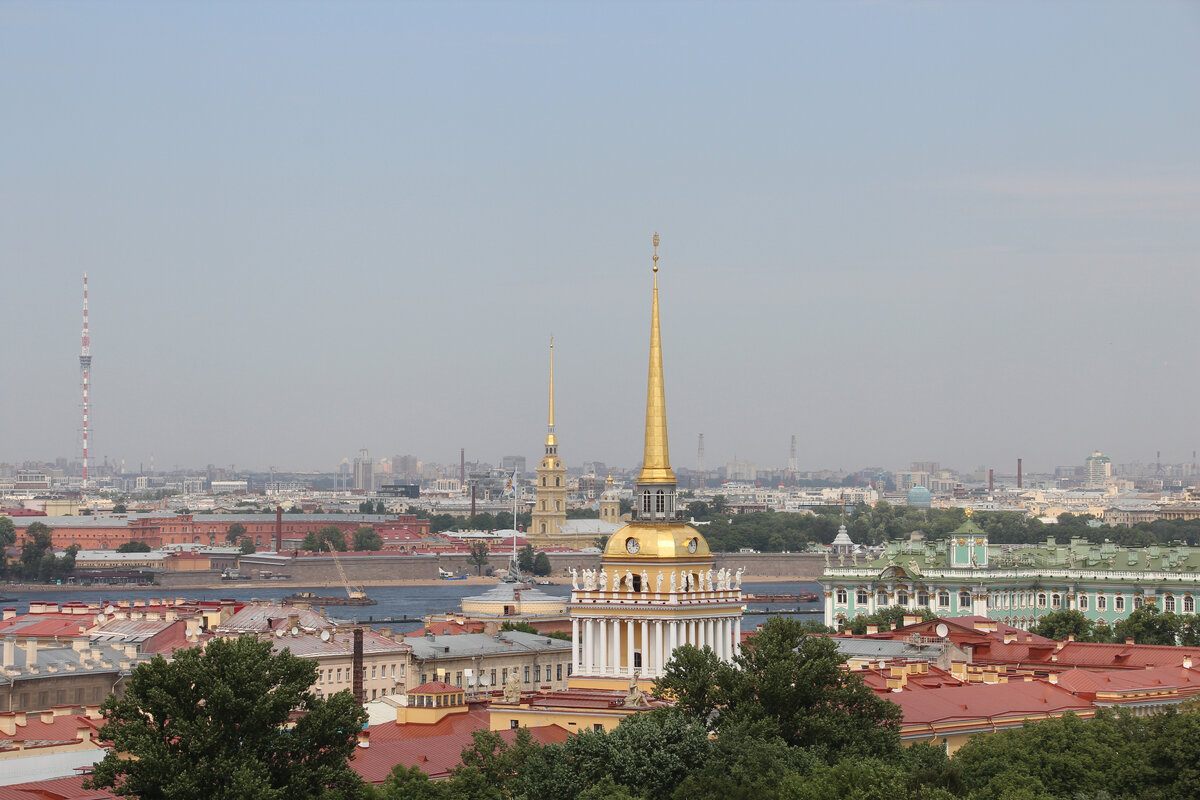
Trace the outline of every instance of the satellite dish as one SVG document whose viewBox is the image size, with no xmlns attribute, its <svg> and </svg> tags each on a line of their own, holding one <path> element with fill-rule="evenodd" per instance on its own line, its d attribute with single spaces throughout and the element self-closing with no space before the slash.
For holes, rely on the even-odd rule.
<svg viewBox="0 0 1200 800">
<path fill-rule="evenodd" d="M 290 630 L 291 635 L 296 637 L 299 633 L 299 629 L 297 626 L 293 626 Z"/>
<path fill-rule="evenodd" d="M 479 684 L 484 687 L 489 686 L 491 682 L 490 677 L 486 675 L 481 675 L 479 679 Z"/>
<path fill-rule="evenodd" d="M 948 636 L 949 631 L 948 626 L 944 623 L 940 623 L 935 627 L 935 632 L 938 637 L 944 638 Z"/>
<path fill-rule="evenodd" d="M 282 629 L 278 629 L 274 632 L 277 638 L 282 638 L 284 634 L 284 630 Z"/>
<path fill-rule="evenodd" d="M 331 638 L 330 634 L 328 630 L 322 630 L 320 634 L 322 641 L 328 642 Z"/>
<path fill-rule="evenodd" d="M 472 686 L 472 687 L 476 685 L 476 678 L 472 675 L 468 675 L 467 680 L 468 686 Z"/>
</svg>

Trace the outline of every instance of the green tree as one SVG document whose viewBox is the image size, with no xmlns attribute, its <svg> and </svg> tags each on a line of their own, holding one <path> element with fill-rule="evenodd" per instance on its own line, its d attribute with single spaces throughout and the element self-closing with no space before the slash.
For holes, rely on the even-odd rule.
<svg viewBox="0 0 1200 800">
<path fill-rule="evenodd" d="M 117 553 L 146 553 L 151 552 L 152 548 L 148 543 L 140 541 L 127 541 L 118 546 Z"/>
<path fill-rule="evenodd" d="M 832 764 L 843 757 L 894 757 L 899 751 L 900 708 L 876 696 L 856 674 L 843 670 L 844 659 L 828 636 L 808 636 L 799 620 L 773 616 L 748 641 L 730 665 L 717 662 L 715 657 L 703 651 L 703 659 L 684 650 L 689 663 L 678 669 L 668 663 L 667 675 L 656 684 L 656 691 L 663 691 L 708 720 L 719 707 L 715 725 L 718 736 L 727 725 L 751 725 L 765 721 L 770 736 L 782 739 L 788 746 L 810 748 Z M 681 656 L 678 649 L 673 661 Z"/>
<path fill-rule="evenodd" d="M 327 525 L 315 532 L 311 531 L 306 535 L 301 544 L 301 549 L 314 552 L 336 550 L 340 552 L 348 550 L 344 533 L 335 525 Z"/>
<path fill-rule="evenodd" d="M 1076 610 L 1067 609 L 1048 613 L 1038 619 L 1037 624 L 1028 629 L 1033 634 L 1056 640 L 1065 640 L 1072 636 L 1078 641 L 1085 642 L 1095 642 L 1094 625 L 1084 614 Z"/>
<path fill-rule="evenodd" d="M 135 668 L 126 683 L 124 697 L 110 696 L 100 707 L 105 721 L 99 735 L 114 744 L 102 761 L 98 762 L 88 784 L 129 798 L 187 800 L 239 800 L 252 797 L 273 800 L 356 798 L 364 795 L 363 782 L 347 763 L 366 715 L 349 691 L 318 699 L 309 690 L 318 672 L 313 661 L 292 656 L 290 652 L 272 653 L 272 643 L 247 636 L 236 639 L 213 639 L 204 646 L 177 651 L 170 663 L 160 656 Z"/>
<path fill-rule="evenodd" d="M 7 552 L 8 548 L 14 545 L 16 541 L 16 534 L 15 525 L 11 517 L 6 515 L 0 515 L 0 578 L 7 578 L 8 566 Z"/>
<path fill-rule="evenodd" d="M 360 514 L 372 514 L 375 507 L 373 501 L 366 500 L 359 503 L 358 509 Z"/>
<path fill-rule="evenodd" d="M 1119 642 L 1131 638 L 1138 644 L 1169 645 L 1177 644 L 1181 631 L 1181 619 L 1174 612 L 1160 612 L 1155 605 L 1144 605 L 1131 613 L 1129 617 L 1116 623 L 1113 627 L 1114 638 Z"/>
<path fill-rule="evenodd" d="M 519 550 L 517 562 L 519 570 L 526 575 L 533 573 L 535 554 L 531 545 L 528 544 Z"/>
<path fill-rule="evenodd" d="M 383 544 L 382 539 L 379 534 L 370 526 L 362 526 L 354 532 L 353 549 L 357 551 L 377 551 L 382 549 Z"/>
<path fill-rule="evenodd" d="M 379 515 L 385 515 L 387 512 L 386 507 L 383 501 L 380 500 L 375 503 L 375 513 Z"/>
<path fill-rule="evenodd" d="M 112 511 L 113 513 L 122 514 L 127 513 L 127 508 L 126 504 L 122 503 L 118 503 L 113 506 Z"/>
<path fill-rule="evenodd" d="M 433 781 L 418 767 L 407 768 L 402 765 L 396 765 L 380 786 L 371 793 L 372 797 L 381 800 L 439 800 L 445 796 L 442 785 Z"/>
<path fill-rule="evenodd" d="M 551 574 L 552 570 L 552 565 L 548 555 L 544 552 L 538 552 L 534 559 L 532 571 L 535 576 L 547 576 Z"/>
<path fill-rule="evenodd" d="M 479 538 L 471 543 L 468 555 L 468 562 L 477 567 L 477 574 L 482 574 L 483 567 L 487 565 L 489 560 L 489 548 L 487 542 Z"/>
<path fill-rule="evenodd" d="M 239 522 L 235 522 L 229 526 L 225 534 L 226 542 L 231 545 L 238 543 L 247 533 L 245 525 Z"/>
<path fill-rule="evenodd" d="M 253 541 L 249 536 L 246 536 L 241 539 L 239 548 L 241 554 L 246 555 L 252 554 L 256 552 L 256 546 Z"/>
</svg>

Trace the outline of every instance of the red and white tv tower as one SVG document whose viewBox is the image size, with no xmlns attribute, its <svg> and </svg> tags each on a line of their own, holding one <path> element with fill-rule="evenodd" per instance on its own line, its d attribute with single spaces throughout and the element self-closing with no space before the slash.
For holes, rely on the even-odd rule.
<svg viewBox="0 0 1200 800">
<path fill-rule="evenodd" d="M 82 389 L 82 453 L 83 485 L 85 489 L 88 485 L 88 443 L 89 377 L 91 366 L 90 337 L 88 319 L 88 298 L 87 277 L 86 272 L 83 278 L 83 320 L 80 362 Z"/>
</svg>

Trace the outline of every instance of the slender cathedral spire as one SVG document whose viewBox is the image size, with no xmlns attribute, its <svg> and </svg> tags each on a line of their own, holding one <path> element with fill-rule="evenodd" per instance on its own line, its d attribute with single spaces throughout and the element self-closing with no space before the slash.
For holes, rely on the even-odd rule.
<svg viewBox="0 0 1200 800">
<path fill-rule="evenodd" d="M 553 337 L 551 334 L 550 343 L 549 397 L 548 408 L 548 425 L 545 445 L 546 443 L 547 448 L 556 447 L 556 441 L 554 411 L 554 352 Z"/>
<path fill-rule="evenodd" d="M 676 484 L 676 479 L 669 462 L 665 392 L 660 335 L 658 289 L 657 282 L 659 237 L 656 232 L 653 239 L 654 248 L 653 263 L 654 282 L 653 287 L 649 366 L 643 467 L 637 484 Z"/>
</svg>

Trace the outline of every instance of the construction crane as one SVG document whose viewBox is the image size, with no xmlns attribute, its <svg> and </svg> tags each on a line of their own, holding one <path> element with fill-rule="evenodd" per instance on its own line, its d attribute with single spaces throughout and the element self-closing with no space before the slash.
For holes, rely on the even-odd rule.
<svg viewBox="0 0 1200 800">
<path fill-rule="evenodd" d="M 365 599 L 365 589 L 361 586 L 356 586 L 352 587 L 338 557 L 336 549 L 327 540 L 327 544 L 333 557 L 334 563 L 341 581 L 346 590 L 349 599 L 354 600 Z"/>
</svg>

